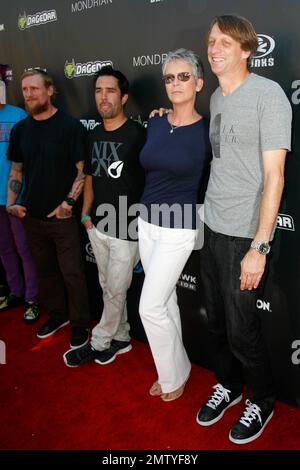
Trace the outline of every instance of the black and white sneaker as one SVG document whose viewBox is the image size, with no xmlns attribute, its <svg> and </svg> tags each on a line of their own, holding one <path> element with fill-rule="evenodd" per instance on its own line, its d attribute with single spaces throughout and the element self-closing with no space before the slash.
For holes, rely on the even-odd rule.
<svg viewBox="0 0 300 470">
<path fill-rule="evenodd" d="M 41 327 L 38 331 L 37 333 L 37 337 L 42 339 L 50 336 L 56 332 L 56 331 L 70 323 L 69 320 L 61 320 L 53 318 L 49 318 Z"/>
<path fill-rule="evenodd" d="M 110 363 L 114 361 L 115 360 L 117 355 L 122 354 L 128 352 L 132 349 L 132 346 L 130 342 L 112 340 L 111 343 L 110 348 L 109 348 L 98 353 L 97 358 L 95 358 L 95 362 L 98 364 L 105 365 Z"/>
<path fill-rule="evenodd" d="M 246 406 L 242 416 L 240 418 L 232 428 L 229 434 L 230 441 L 236 444 L 246 444 L 251 442 L 260 436 L 263 432 L 266 426 L 272 417 L 274 413 L 273 407 L 266 410 L 262 410 L 257 404 L 252 404 L 250 400 L 246 400 L 245 404 Z"/>
<path fill-rule="evenodd" d="M 84 327 L 72 327 L 72 331 L 71 335 L 70 344 L 71 349 L 74 349 L 79 348 L 85 345 L 89 342 L 89 329 Z"/>
<path fill-rule="evenodd" d="M 89 342 L 82 347 L 74 349 L 75 348 L 73 348 L 64 353 L 63 358 L 63 359 L 65 363 L 68 367 L 77 367 L 86 363 L 92 361 L 96 358 L 98 354 L 101 354 L 101 352 L 97 351 L 92 347 L 90 342 Z"/>
<path fill-rule="evenodd" d="M 242 393 L 237 394 L 233 394 L 230 390 L 225 388 L 219 383 L 212 387 L 216 390 L 207 401 L 200 409 L 197 415 L 196 419 L 197 423 L 203 426 L 209 426 L 215 423 L 221 419 L 228 408 L 240 402 L 242 398 Z"/>
</svg>

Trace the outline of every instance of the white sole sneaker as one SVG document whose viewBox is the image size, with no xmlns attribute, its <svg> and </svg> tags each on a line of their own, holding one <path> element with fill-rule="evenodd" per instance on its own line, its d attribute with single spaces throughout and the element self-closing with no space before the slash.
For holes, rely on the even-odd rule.
<svg viewBox="0 0 300 470">
<path fill-rule="evenodd" d="M 45 335 L 39 335 L 37 332 L 37 337 L 41 339 L 42 339 L 46 338 L 50 336 L 60 329 L 61 328 L 69 324 L 70 322 L 69 320 L 60 325 L 54 330 L 53 330 L 49 333 Z"/>
<path fill-rule="evenodd" d="M 199 425 L 204 426 L 209 426 L 214 424 L 220 420 L 223 416 L 226 410 L 238 403 L 242 400 L 242 394 L 239 396 L 234 400 L 225 408 L 223 410 L 217 417 L 212 420 L 208 421 L 201 421 L 198 419 L 198 415 L 200 411 L 200 409 L 196 417 L 196 421 Z"/>
<path fill-rule="evenodd" d="M 272 411 L 261 429 L 254 435 L 248 438 L 244 439 L 236 439 L 231 436 L 231 431 L 229 434 L 229 440 L 234 443 L 237 444 L 246 444 L 251 442 L 258 438 L 263 432 L 267 424 L 268 424 L 272 417 L 274 413 L 274 411 Z"/>
<path fill-rule="evenodd" d="M 98 364 L 102 365 L 106 365 L 112 363 L 116 358 L 116 356 L 130 351 L 132 349 L 132 345 L 130 343 L 127 347 L 119 350 L 108 360 L 106 362 L 102 362 L 98 359 L 93 360 Z"/>
</svg>

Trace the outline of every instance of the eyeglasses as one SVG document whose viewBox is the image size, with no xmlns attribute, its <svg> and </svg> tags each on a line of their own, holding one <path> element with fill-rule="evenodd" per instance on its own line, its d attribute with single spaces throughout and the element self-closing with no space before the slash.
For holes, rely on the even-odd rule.
<svg viewBox="0 0 300 470">
<path fill-rule="evenodd" d="M 181 72 L 176 75 L 172 74 L 167 74 L 162 77 L 162 81 L 163 80 L 165 84 L 170 84 L 174 82 L 176 77 L 179 81 L 186 82 L 191 78 L 192 74 L 188 72 Z"/>
<path fill-rule="evenodd" d="M 39 73 L 43 74 L 48 75 L 47 69 L 46 68 L 36 67 L 29 67 L 24 69 L 24 73 L 28 72 L 37 71 Z"/>
</svg>

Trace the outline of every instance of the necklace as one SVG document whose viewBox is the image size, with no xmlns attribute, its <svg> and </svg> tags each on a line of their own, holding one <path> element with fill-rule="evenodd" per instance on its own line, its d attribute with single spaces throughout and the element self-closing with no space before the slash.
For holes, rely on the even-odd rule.
<svg viewBox="0 0 300 470">
<path fill-rule="evenodd" d="M 179 127 L 181 126 L 177 126 L 171 125 L 173 124 L 169 122 L 169 123 L 171 127 L 170 131 L 169 131 L 171 135 L 174 131 L 175 130 Z"/>
</svg>

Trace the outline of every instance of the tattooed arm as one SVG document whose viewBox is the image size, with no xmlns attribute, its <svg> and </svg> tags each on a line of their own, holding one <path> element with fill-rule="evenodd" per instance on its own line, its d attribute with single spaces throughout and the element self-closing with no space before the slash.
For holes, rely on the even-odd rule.
<svg viewBox="0 0 300 470">
<path fill-rule="evenodd" d="M 73 183 L 71 190 L 68 194 L 65 200 L 54 210 L 46 217 L 51 217 L 55 216 L 55 217 L 60 219 L 64 218 L 68 218 L 72 216 L 72 208 L 75 202 L 78 198 L 82 192 L 84 184 L 85 176 L 83 172 L 84 165 L 84 161 L 80 161 L 76 163 L 77 175 Z M 72 204 L 67 203 L 68 199 Z"/>
<path fill-rule="evenodd" d="M 7 198 L 7 203 L 6 207 L 8 212 L 11 214 L 21 218 L 26 215 L 26 208 L 20 205 L 16 205 L 16 201 L 21 191 L 22 187 L 23 173 L 22 171 L 23 167 L 23 163 L 12 162 L 11 172 L 8 179 Z"/>
</svg>

